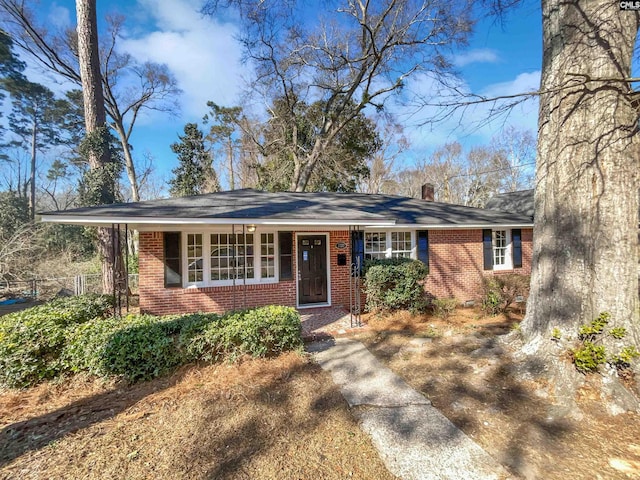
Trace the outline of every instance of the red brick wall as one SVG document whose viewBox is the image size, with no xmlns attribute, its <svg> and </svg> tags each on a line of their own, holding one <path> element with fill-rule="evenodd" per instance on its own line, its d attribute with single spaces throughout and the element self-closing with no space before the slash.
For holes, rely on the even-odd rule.
<svg viewBox="0 0 640 480">
<path fill-rule="evenodd" d="M 163 235 L 159 232 L 141 232 L 139 241 L 140 303 L 141 312 L 159 315 L 175 313 L 210 312 L 222 312 L 236 308 L 274 304 L 296 306 L 296 289 L 295 280 L 283 281 L 273 284 L 258 284 L 243 286 L 206 287 L 198 288 L 164 288 L 163 243 Z M 346 253 L 349 258 L 349 231 L 333 231 L 329 237 L 330 247 L 329 251 L 331 298 L 333 305 L 349 306 L 349 266 L 337 266 L 337 253 Z M 293 258 L 294 277 L 297 270 L 297 241 L 294 241 Z M 336 244 L 343 241 L 347 246 L 343 249 L 337 249 Z"/>
<path fill-rule="evenodd" d="M 283 281 L 276 284 L 262 284 L 242 286 L 207 287 L 199 288 L 164 288 L 163 245 L 163 235 L 159 232 L 141 232 L 139 241 L 140 297 L 141 312 L 155 314 L 202 312 L 222 312 L 235 308 L 276 304 L 296 306 L 296 289 L 295 280 Z M 480 276 L 506 273 L 483 270 L 482 230 L 429 230 L 430 273 L 425 284 L 425 289 L 437 297 L 453 296 L 462 302 L 476 297 Z M 332 305 L 349 306 L 349 265 L 337 266 L 337 253 L 345 253 L 350 262 L 349 231 L 331 231 L 329 238 L 330 246 L 329 253 Z M 523 267 L 508 272 L 530 273 L 532 245 L 532 229 L 522 229 Z M 294 242 L 293 271 L 297 271 L 297 242 Z M 340 250 L 335 246 L 342 241 L 347 247 Z"/>
<path fill-rule="evenodd" d="M 344 231 L 336 231 L 330 232 L 330 259 L 331 297 L 332 305 L 341 305 L 348 309 L 350 302 L 349 290 L 350 274 L 350 245 L 349 230 Z M 337 266 L 337 257 L 338 253 L 343 253 L 347 255 L 347 266 Z M 347 246 L 343 249 L 339 249 L 335 246 L 339 243 L 343 243 Z"/>
<path fill-rule="evenodd" d="M 461 301 L 471 300 L 477 297 L 480 278 L 484 275 L 497 275 L 511 273 L 530 274 L 532 247 L 532 229 L 522 229 L 522 268 L 498 271 L 484 271 L 483 266 L 483 255 L 482 232 L 481 228 L 472 230 L 429 230 L 429 259 L 430 271 L 425 284 L 425 290 L 437 297 L 454 297 Z"/>
</svg>

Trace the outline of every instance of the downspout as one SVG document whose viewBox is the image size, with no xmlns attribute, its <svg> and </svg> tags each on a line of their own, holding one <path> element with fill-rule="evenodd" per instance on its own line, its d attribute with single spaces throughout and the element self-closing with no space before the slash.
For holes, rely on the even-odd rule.
<svg viewBox="0 0 640 480">
<path fill-rule="evenodd" d="M 235 224 L 231 224 L 231 236 L 230 238 L 231 242 L 229 242 L 232 246 L 232 262 L 233 267 L 232 272 L 232 285 L 233 311 L 237 310 L 236 309 L 236 251 L 235 244 L 236 246 L 235 237 Z"/>
<path fill-rule="evenodd" d="M 246 226 L 247 225 L 243 224 L 243 231 L 242 235 L 243 241 L 243 308 L 247 308 L 246 296 L 247 294 L 246 287 L 247 287 L 246 283 L 247 267 L 247 251 L 246 230 Z M 255 266 L 255 259 L 254 264 Z M 255 251 L 254 254 L 255 256 Z"/>
</svg>

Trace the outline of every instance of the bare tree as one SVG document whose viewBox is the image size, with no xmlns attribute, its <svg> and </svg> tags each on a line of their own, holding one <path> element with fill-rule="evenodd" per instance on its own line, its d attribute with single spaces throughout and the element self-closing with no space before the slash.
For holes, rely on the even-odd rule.
<svg viewBox="0 0 640 480">
<path fill-rule="evenodd" d="M 500 134 L 492 139 L 491 148 L 495 150 L 499 156 L 501 170 L 500 175 L 501 181 L 500 189 L 504 192 L 510 192 L 532 188 L 533 184 L 533 173 L 535 169 L 536 139 L 530 131 L 519 129 L 510 124 Z"/>
<path fill-rule="evenodd" d="M 36 234 L 39 226 L 32 222 L 28 222 L 18 227 L 10 234 L 5 236 L 0 233 L 0 277 L 4 280 L 18 280 L 33 277 L 34 260 L 44 253 L 42 246 L 36 241 Z"/>
<path fill-rule="evenodd" d="M 590 322 L 602 312 L 610 312 L 612 325 L 626 328 L 627 335 L 621 340 L 610 339 L 604 343 L 611 355 L 624 344 L 639 347 L 637 251 L 639 142 L 637 95 L 631 87 L 631 67 L 640 21 L 640 13 L 632 11 L 621 11 L 619 4 L 608 0 L 574 1 L 544 0 L 543 4 L 543 58 L 536 177 L 533 266 L 530 296 L 522 330 L 526 340 L 525 351 L 552 359 L 550 333 L 557 327 L 564 337 L 575 338 L 581 324 Z M 568 388 L 567 375 L 561 384 Z M 562 366 L 562 362 L 552 361 L 551 365 Z M 572 397 L 565 389 L 564 397 Z M 616 394 L 618 400 L 625 396 Z"/>
<path fill-rule="evenodd" d="M 111 126 L 117 133 L 124 154 L 125 166 L 131 189 L 131 197 L 133 201 L 140 201 L 139 184 L 131 148 L 130 139 L 135 123 L 141 111 L 145 109 L 175 114 L 178 109 L 176 98 L 181 92 L 177 85 L 177 81 L 166 65 L 149 62 L 140 65 L 129 54 L 118 52 L 116 45 L 124 23 L 124 16 L 108 16 L 107 20 L 109 40 L 101 46 L 101 57 L 106 106 L 108 114 L 111 119 Z M 128 77 L 129 83 L 137 87 L 121 88 L 123 77 Z"/>
<path fill-rule="evenodd" d="M 323 110 L 314 129 L 317 137 L 309 150 L 300 150 L 297 132 L 280 140 L 287 148 L 294 165 L 290 185 L 290 190 L 301 191 L 306 189 L 313 172 L 324 158 L 324 153 L 343 129 L 367 108 L 382 109 L 390 94 L 403 88 L 405 80 L 423 68 L 437 75 L 448 70 L 443 54 L 447 48 L 465 41 L 471 25 L 466 2 L 452 2 L 441 0 L 386 0 L 375 2 L 356 0 L 326 2 L 328 14 L 321 17 L 317 29 L 300 28 L 302 15 L 308 15 L 308 2 L 240 1 L 239 4 L 246 20 L 244 43 L 247 55 L 256 66 L 256 78 L 252 84 L 255 92 L 266 97 L 266 105 L 272 105 L 274 99 L 282 99 L 285 108 L 270 112 L 272 118 L 292 124 L 298 123 L 299 103 L 312 104 L 318 101 L 323 102 Z M 212 0 L 204 8 L 209 13 L 220 2 Z"/>
<path fill-rule="evenodd" d="M 440 202 L 471 206 L 480 208 L 484 206 L 488 199 L 500 192 L 503 179 L 509 173 L 510 169 L 507 158 L 502 151 L 496 149 L 491 146 L 481 146 L 475 147 L 466 152 L 458 142 L 450 142 L 435 150 L 428 159 L 417 161 L 413 167 L 401 170 L 396 175 L 397 192 L 420 199 L 423 184 L 430 183 L 434 185 L 434 199 Z"/>
<path fill-rule="evenodd" d="M 381 137 L 381 142 L 382 146 L 368 161 L 369 174 L 359 187 L 359 191 L 366 193 L 396 193 L 398 189 L 398 185 L 393 176 L 395 162 L 409 147 L 409 141 L 404 134 L 402 126 L 388 119 L 384 123 L 384 127 Z M 377 123 L 380 124 L 382 120 Z"/>
<path fill-rule="evenodd" d="M 111 120 L 110 125 L 117 133 L 124 155 L 125 167 L 131 188 L 131 198 L 135 201 L 140 199 L 138 180 L 130 142 L 130 138 L 138 116 L 144 110 L 154 110 L 172 113 L 177 111 L 176 98 L 180 92 L 174 77 L 165 65 L 150 63 L 139 64 L 130 55 L 118 51 L 117 44 L 123 26 L 124 16 L 112 16 L 107 18 L 107 31 L 106 40 L 99 45 L 99 54 L 101 65 L 101 79 L 106 112 Z M 26 52 L 42 66 L 54 73 L 81 86 L 81 77 L 79 67 L 78 37 L 75 31 L 55 32 L 38 23 L 26 0 L 0 0 L 0 10 L 4 15 L 4 25 L 16 46 Z"/>
</svg>

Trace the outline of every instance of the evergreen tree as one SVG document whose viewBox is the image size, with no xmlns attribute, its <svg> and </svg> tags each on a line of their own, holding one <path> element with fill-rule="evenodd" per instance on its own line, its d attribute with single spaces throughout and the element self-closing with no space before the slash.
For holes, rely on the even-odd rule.
<svg viewBox="0 0 640 480">
<path fill-rule="evenodd" d="M 171 145 L 171 149 L 178 157 L 179 165 L 172 172 L 174 176 L 169 182 L 171 195 L 175 197 L 201 194 L 221 190 L 216 175 L 212 167 L 212 158 L 204 143 L 204 136 L 196 123 L 187 123 L 184 128 L 184 136 L 178 136 L 180 141 Z"/>
<path fill-rule="evenodd" d="M 68 108 L 68 103 L 64 100 L 56 99 L 52 91 L 40 84 L 23 79 L 10 81 L 5 84 L 11 96 L 12 110 L 8 118 L 10 130 L 15 134 L 17 139 L 11 143 L 29 150 L 30 160 L 29 195 L 29 211 L 32 220 L 35 216 L 37 152 L 47 150 L 53 146 L 63 143 L 62 124 L 60 120 Z"/>
</svg>

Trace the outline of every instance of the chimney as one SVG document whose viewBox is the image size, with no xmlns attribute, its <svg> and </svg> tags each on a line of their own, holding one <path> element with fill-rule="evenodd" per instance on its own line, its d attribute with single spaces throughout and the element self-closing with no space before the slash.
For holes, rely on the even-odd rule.
<svg viewBox="0 0 640 480">
<path fill-rule="evenodd" d="M 434 201 L 434 185 L 431 183 L 427 183 L 423 185 L 422 186 L 422 199 L 426 201 Z"/>
</svg>

